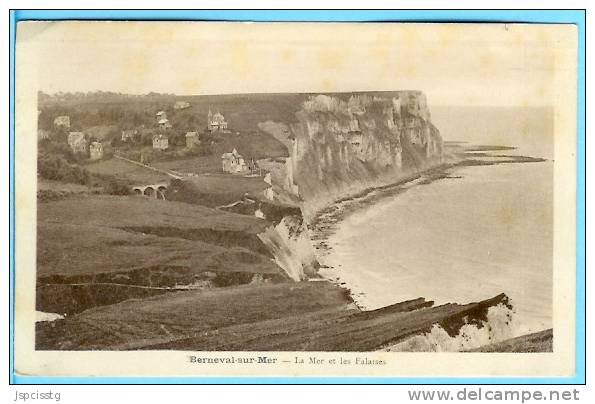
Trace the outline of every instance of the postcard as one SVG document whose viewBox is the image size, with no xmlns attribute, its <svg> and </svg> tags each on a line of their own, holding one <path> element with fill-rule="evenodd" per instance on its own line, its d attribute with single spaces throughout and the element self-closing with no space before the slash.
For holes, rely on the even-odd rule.
<svg viewBox="0 0 595 404">
<path fill-rule="evenodd" d="M 22 375 L 113 376 L 567 376 L 575 370 L 575 294 L 577 30 L 573 24 L 208 22 L 188 21 L 20 21 L 16 27 L 15 126 L 15 372 Z"/>
</svg>

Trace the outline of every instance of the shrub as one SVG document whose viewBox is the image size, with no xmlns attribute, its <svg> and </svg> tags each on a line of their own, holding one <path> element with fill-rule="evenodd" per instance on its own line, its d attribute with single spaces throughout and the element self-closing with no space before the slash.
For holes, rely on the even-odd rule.
<svg viewBox="0 0 595 404">
<path fill-rule="evenodd" d="M 131 194 L 131 190 L 129 185 L 123 181 L 119 181 L 115 179 L 111 179 L 105 184 L 103 188 L 105 193 L 112 195 L 127 195 Z"/>
<path fill-rule="evenodd" d="M 38 165 L 37 170 L 40 177 L 50 180 L 86 185 L 90 182 L 90 175 L 87 170 L 75 164 L 71 164 L 61 156 L 53 156 L 41 155 L 38 159 Z"/>
<path fill-rule="evenodd" d="M 76 162 L 76 158 L 68 144 L 64 142 L 47 139 L 39 142 L 39 154 L 46 157 L 51 156 L 56 157 L 61 157 L 67 161 L 72 163 Z"/>
</svg>

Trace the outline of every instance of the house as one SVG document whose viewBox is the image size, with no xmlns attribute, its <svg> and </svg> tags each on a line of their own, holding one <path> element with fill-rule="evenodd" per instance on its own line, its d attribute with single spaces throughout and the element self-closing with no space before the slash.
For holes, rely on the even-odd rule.
<svg viewBox="0 0 595 404">
<path fill-rule="evenodd" d="M 193 146 L 201 144 L 200 143 L 200 141 L 199 136 L 197 132 L 187 132 L 185 136 L 186 142 L 186 147 L 190 150 Z"/>
<path fill-rule="evenodd" d="M 158 122 L 163 119 L 167 119 L 167 115 L 165 111 L 158 111 L 156 114 L 156 118 L 157 122 Z"/>
<path fill-rule="evenodd" d="M 162 134 L 155 134 L 152 139 L 153 145 L 153 149 L 158 150 L 166 150 L 168 147 L 168 137 Z"/>
<path fill-rule="evenodd" d="M 133 141 L 136 136 L 138 135 L 138 131 L 135 129 L 131 129 L 133 130 L 123 130 L 122 133 L 121 139 L 124 143 L 125 142 Z"/>
<path fill-rule="evenodd" d="M 92 142 L 89 146 L 90 158 L 92 160 L 98 160 L 102 158 L 103 158 L 104 153 L 103 144 L 99 142 L 95 141 L 96 142 Z"/>
<path fill-rule="evenodd" d="M 70 132 L 68 136 L 68 143 L 74 153 L 85 153 L 87 148 L 87 142 L 85 136 L 83 132 Z"/>
<path fill-rule="evenodd" d="M 59 116 L 54 119 L 54 127 L 57 129 L 61 128 L 68 129 L 70 128 L 70 117 L 68 116 Z"/>
<path fill-rule="evenodd" d="M 174 104 L 173 108 L 176 110 L 178 110 L 185 109 L 190 107 L 190 103 L 185 101 L 176 101 Z"/>
<path fill-rule="evenodd" d="M 167 118 L 164 118 L 160 120 L 159 119 L 158 124 L 159 128 L 165 130 L 172 128 L 172 126 Z"/>
<path fill-rule="evenodd" d="M 228 125 L 223 115 L 219 112 L 213 114 L 209 108 L 208 119 L 208 130 L 212 132 L 217 131 L 227 131 Z"/>
<path fill-rule="evenodd" d="M 243 156 L 239 154 L 235 148 L 234 148 L 232 152 L 228 153 L 224 153 L 222 156 L 222 167 L 224 172 L 231 173 L 239 173 L 248 171 L 248 168 L 244 160 Z"/>
</svg>

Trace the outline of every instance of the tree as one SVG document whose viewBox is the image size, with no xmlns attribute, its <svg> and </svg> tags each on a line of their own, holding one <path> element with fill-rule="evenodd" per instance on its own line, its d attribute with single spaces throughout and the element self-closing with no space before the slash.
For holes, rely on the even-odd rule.
<svg viewBox="0 0 595 404">
<path fill-rule="evenodd" d="M 38 159 L 38 165 L 37 170 L 39 176 L 46 179 L 76 184 L 87 185 L 90 180 L 90 175 L 87 170 L 77 165 L 68 163 L 62 156 L 55 156 L 41 155 Z"/>
</svg>

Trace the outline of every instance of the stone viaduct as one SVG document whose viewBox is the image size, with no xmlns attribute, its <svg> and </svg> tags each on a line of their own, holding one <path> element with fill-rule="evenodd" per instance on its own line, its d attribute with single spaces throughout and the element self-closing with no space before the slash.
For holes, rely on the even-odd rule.
<svg viewBox="0 0 595 404">
<path fill-rule="evenodd" d="M 165 192 L 168 186 L 168 183 L 158 183 L 156 184 L 140 185 L 132 187 L 135 194 L 141 196 L 145 196 L 157 199 L 165 199 Z"/>
</svg>

